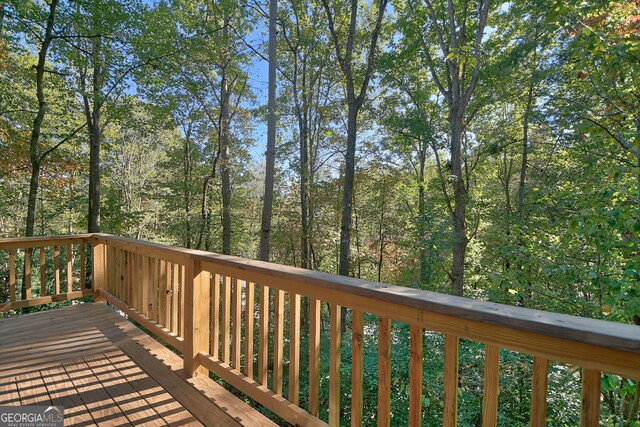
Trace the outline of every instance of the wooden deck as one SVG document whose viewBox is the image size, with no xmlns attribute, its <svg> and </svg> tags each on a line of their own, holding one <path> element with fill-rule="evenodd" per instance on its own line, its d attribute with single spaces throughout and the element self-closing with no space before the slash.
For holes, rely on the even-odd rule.
<svg viewBox="0 0 640 427">
<path fill-rule="evenodd" d="M 64 405 L 65 425 L 97 425 L 120 426 L 130 425 L 213 426 L 274 426 L 274 424 L 216 383 L 203 376 L 187 380 L 182 369 L 183 360 L 103 303 L 91 303 L 0 320 L 0 405 Z"/>
</svg>

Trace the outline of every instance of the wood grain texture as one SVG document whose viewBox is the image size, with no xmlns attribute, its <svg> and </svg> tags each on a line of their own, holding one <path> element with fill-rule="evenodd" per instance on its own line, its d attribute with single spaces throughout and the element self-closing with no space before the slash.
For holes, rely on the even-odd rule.
<svg viewBox="0 0 640 427">
<path fill-rule="evenodd" d="M 79 244 L 83 242 L 86 243 L 94 238 L 92 234 L 77 234 L 75 235 L 51 236 L 37 236 L 31 237 L 9 238 L 0 239 L 0 250 L 18 249 L 56 246 L 68 244 Z"/>
<path fill-rule="evenodd" d="M 274 293 L 274 339 L 273 362 L 273 390 L 277 395 L 282 396 L 283 386 L 284 347 L 284 292 L 277 289 Z"/>
<path fill-rule="evenodd" d="M 180 315 L 180 311 L 179 296 L 180 291 L 179 282 L 180 268 L 179 264 L 171 263 L 172 267 L 172 303 L 171 326 L 171 331 L 177 334 L 179 333 L 179 327 L 178 329 Z"/>
<path fill-rule="evenodd" d="M 245 361 L 244 372 L 246 376 L 253 379 L 254 375 L 254 326 L 255 304 L 255 284 L 252 282 L 247 282 L 247 285 L 245 289 L 245 332 L 244 345 Z"/>
<path fill-rule="evenodd" d="M 321 316 L 321 302 L 317 299 L 309 298 L 310 321 L 309 354 L 309 413 L 315 416 L 319 414 L 319 389 L 320 367 L 320 338 Z"/>
<path fill-rule="evenodd" d="M 297 426 L 326 426 L 327 424 L 286 400 L 266 387 L 247 377 L 224 362 L 215 360 L 210 356 L 200 353 L 200 363 L 215 375 L 221 378 L 232 386 L 290 423 Z"/>
<path fill-rule="evenodd" d="M 485 345 L 485 352 L 484 386 L 483 393 L 482 420 L 482 427 L 495 427 L 497 423 L 498 397 L 499 388 L 498 387 L 498 381 L 500 352 L 499 348 L 491 345 Z"/>
<path fill-rule="evenodd" d="M 299 398 L 299 381 L 300 359 L 300 295 L 293 293 L 289 295 L 290 299 L 290 320 L 289 325 L 290 329 L 289 346 L 289 367 L 288 376 L 289 380 L 288 387 L 288 400 L 298 406 Z"/>
<path fill-rule="evenodd" d="M 220 294 L 220 276 L 217 274 L 212 274 L 212 288 L 211 311 L 212 315 L 211 328 L 211 334 L 210 353 L 215 359 L 219 359 L 220 355 L 219 353 L 220 347 Z"/>
<path fill-rule="evenodd" d="M 548 373 L 549 361 L 546 359 L 538 357 L 534 357 L 533 362 L 532 385 L 530 424 L 531 427 L 543 427 L 546 425 L 547 403 L 547 395 Z"/>
<path fill-rule="evenodd" d="M 167 286 L 166 263 L 164 260 L 159 260 L 158 298 L 157 322 L 166 328 L 166 320 Z"/>
<path fill-rule="evenodd" d="M 581 404 L 580 427 L 597 427 L 600 422 L 600 403 L 601 381 L 601 372 L 589 369 L 582 369 L 582 383 Z"/>
<path fill-rule="evenodd" d="M 25 295 L 27 300 L 31 299 L 32 295 L 31 294 L 31 277 L 32 279 L 31 270 L 31 249 L 25 249 L 24 275 L 24 279 Z"/>
<path fill-rule="evenodd" d="M 86 253 L 85 244 L 83 241 L 80 245 L 80 289 L 85 291 L 86 287 Z"/>
<path fill-rule="evenodd" d="M 45 250 L 44 246 L 39 249 L 39 256 L 40 278 L 40 296 L 46 296 L 47 293 L 46 288 L 47 279 L 46 281 L 46 267 Z"/>
<path fill-rule="evenodd" d="M 391 422 L 390 415 L 391 387 L 391 323 L 389 318 L 380 318 L 378 324 L 378 426 L 390 426 Z"/>
<path fill-rule="evenodd" d="M 443 416 L 444 420 L 443 427 L 453 427 L 457 426 L 458 378 L 458 359 L 459 355 L 458 348 L 458 337 L 450 335 L 445 335 L 444 352 L 444 409 Z"/>
<path fill-rule="evenodd" d="M 258 383 L 264 386 L 267 386 L 268 372 L 268 355 L 269 351 L 268 347 L 269 337 L 269 287 L 262 284 L 260 284 L 260 292 L 259 325 L 258 359 Z"/>
<path fill-rule="evenodd" d="M 15 254 L 15 250 L 10 248 L 9 255 L 9 262 L 10 278 L 9 285 L 10 301 L 11 303 L 16 301 L 16 277 Z"/>
<path fill-rule="evenodd" d="M 112 425 L 249 426 L 276 426 L 273 423 L 205 376 L 197 377 L 192 383 L 187 382 L 182 367 L 183 360 L 103 303 L 84 304 L 0 320 L 0 330 L 10 330 L 14 332 L 0 340 L 0 405 L 46 404 L 65 404 L 65 419 L 80 425 Z M 32 351 L 14 352 L 24 346 L 32 347 Z"/>
<path fill-rule="evenodd" d="M 180 306 L 179 313 L 179 324 L 180 336 L 185 336 L 185 302 L 186 298 L 185 297 L 186 291 L 185 289 L 187 285 L 186 278 L 186 265 L 180 265 L 180 294 L 179 299 L 180 297 L 179 306 Z"/>
<path fill-rule="evenodd" d="M 341 351 L 341 306 L 337 304 L 330 304 L 330 357 L 329 390 L 329 426 L 340 426 L 340 384 L 341 378 L 340 373 Z"/>
<path fill-rule="evenodd" d="M 231 364 L 235 370 L 240 370 L 241 350 L 242 328 L 241 320 L 242 318 L 242 282 L 239 279 L 233 280 L 232 301 L 233 308 L 232 312 L 233 318 L 233 327 L 232 350 L 232 360 Z"/>
<path fill-rule="evenodd" d="M 186 264 L 185 281 L 185 306 L 184 321 L 185 325 L 184 346 L 184 369 L 187 376 L 208 375 L 205 368 L 201 366 L 197 355 L 200 352 L 208 353 L 209 349 L 209 332 L 210 306 L 209 302 L 210 292 L 210 280 L 208 272 L 202 270 L 200 262 L 196 261 L 191 261 Z"/>
<path fill-rule="evenodd" d="M 67 269 L 66 267 L 67 275 L 67 293 L 72 292 L 73 290 L 73 258 L 72 245 L 67 243 L 66 247 Z"/>
<path fill-rule="evenodd" d="M 53 265 L 54 271 L 54 294 L 61 294 L 60 283 L 60 251 L 58 246 L 54 246 L 54 261 Z M 95 254 L 92 262 L 102 264 L 100 267 L 102 267 L 103 283 L 106 278 L 104 270 L 104 263 L 105 261 L 103 253 L 101 258 L 96 259 Z M 98 247 L 101 253 L 104 251 L 104 246 L 101 251 Z M 95 276 L 95 270 L 94 272 L 94 278 Z"/>
<path fill-rule="evenodd" d="M 351 397 L 351 424 L 353 427 L 362 425 L 363 409 L 363 355 L 364 351 L 363 330 L 363 313 L 353 309 L 352 316 L 352 343 L 351 347 L 352 355 Z"/>
<path fill-rule="evenodd" d="M 128 316 L 140 324 L 152 334 L 156 336 L 180 352 L 184 352 L 184 339 L 178 336 L 167 328 L 151 319 L 134 308 L 128 305 L 108 292 L 103 290 L 99 290 L 100 297 L 123 312 Z"/>
<path fill-rule="evenodd" d="M 410 382 L 409 405 L 409 425 L 412 427 L 420 427 L 422 424 L 422 397 L 423 375 L 423 341 L 424 329 L 418 326 L 410 326 Z"/>
<path fill-rule="evenodd" d="M 230 276 L 225 276 L 223 280 L 222 291 L 222 311 L 221 315 L 222 317 L 221 322 L 222 326 L 221 347 L 221 351 L 222 355 L 221 360 L 229 365 L 230 361 L 230 345 L 231 323 L 231 282 L 232 280 Z"/>
<path fill-rule="evenodd" d="M 0 302 L 0 312 L 10 310 L 15 310 L 47 304 L 54 302 L 59 302 L 71 300 L 93 295 L 95 293 L 90 289 L 88 290 L 80 291 L 76 291 L 69 293 L 54 295 L 50 295 L 43 297 L 39 297 L 2 304 Z"/>
</svg>

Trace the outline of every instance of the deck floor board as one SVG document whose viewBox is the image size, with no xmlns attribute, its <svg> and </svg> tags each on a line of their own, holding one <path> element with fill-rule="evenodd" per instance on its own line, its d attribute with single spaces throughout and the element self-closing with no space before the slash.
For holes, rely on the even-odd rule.
<svg viewBox="0 0 640 427">
<path fill-rule="evenodd" d="M 65 425 L 143 426 L 275 426 L 272 422 L 208 378 L 199 377 L 197 381 L 188 380 L 183 371 L 180 357 L 125 319 L 104 303 L 90 303 L 0 320 L 0 405 L 64 405 Z M 215 390 L 217 395 L 213 396 L 210 390 Z"/>
</svg>

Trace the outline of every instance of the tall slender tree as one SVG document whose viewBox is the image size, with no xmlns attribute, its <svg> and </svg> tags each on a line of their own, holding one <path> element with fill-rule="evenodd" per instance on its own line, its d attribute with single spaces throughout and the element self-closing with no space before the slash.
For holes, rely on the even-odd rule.
<svg viewBox="0 0 640 427">
<path fill-rule="evenodd" d="M 56 9 L 60 0 L 51 0 L 49 6 L 45 29 L 38 54 L 38 60 L 35 68 L 36 76 L 36 93 L 38 104 L 37 112 L 33 122 L 29 144 L 29 156 L 31 167 L 31 176 L 29 190 L 25 236 L 29 237 L 34 235 L 35 216 L 38 190 L 40 171 L 42 162 L 49 151 L 41 152 L 39 145 L 42 125 L 47 111 L 47 102 L 45 96 L 45 85 L 44 78 L 46 70 L 45 67 L 48 51 L 54 36 L 54 27 L 56 15 Z"/>
<path fill-rule="evenodd" d="M 460 2 L 448 1 L 446 7 L 436 8 L 430 0 L 424 0 L 425 6 L 415 4 L 413 0 L 409 0 L 409 6 L 419 20 L 426 17 L 424 29 L 420 34 L 423 47 L 422 52 L 429 68 L 434 82 L 443 96 L 447 105 L 450 137 L 450 155 L 454 205 L 452 211 L 453 233 L 453 247 L 452 266 L 450 275 L 453 295 L 463 295 L 465 255 L 468 243 L 466 215 L 468 192 L 463 171 L 463 143 L 465 128 L 470 118 L 467 114 L 467 109 L 479 79 L 482 63 L 482 46 L 491 0 L 484 0 L 478 3 L 478 10 L 473 10 L 474 2 L 467 0 Z M 431 40 L 435 40 L 439 50 L 437 54 L 433 52 Z"/>
<path fill-rule="evenodd" d="M 260 260 L 269 261 L 269 256 L 273 202 L 274 179 L 275 173 L 276 128 L 276 63 L 277 59 L 276 54 L 277 40 L 276 36 L 277 6 L 277 0 L 269 0 L 269 32 L 268 47 L 269 53 L 268 57 L 269 61 L 268 76 L 268 121 L 264 193 L 259 256 Z"/>
<path fill-rule="evenodd" d="M 358 31 L 358 18 L 359 4 L 357 0 L 351 0 L 347 7 L 334 3 L 332 8 L 328 0 L 322 0 L 326 14 L 328 25 L 337 63 L 343 75 L 346 94 L 345 101 L 347 105 L 347 132 L 340 232 L 340 247 L 339 270 L 340 275 L 348 276 L 350 271 L 350 246 L 354 181 L 356 147 L 358 126 L 358 115 L 364 103 L 375 68 L 379 38 L 382 30 L 383 20 L 388 1 L 384 0 L 373 2 L 372 6 L 375 20 L 372 28 L 368 28 Z M 360 46 L 356 46 L 356 36 L 362 37 L 362 32 L 366 32 L 365 55 L 365 61 L 364 65 L 356 63 L 360 56 Z M 341 26 L 336 26 L 336 21 L 339 25 L 344 20 L 349 21 L 346 30 Z"/>
</svg>

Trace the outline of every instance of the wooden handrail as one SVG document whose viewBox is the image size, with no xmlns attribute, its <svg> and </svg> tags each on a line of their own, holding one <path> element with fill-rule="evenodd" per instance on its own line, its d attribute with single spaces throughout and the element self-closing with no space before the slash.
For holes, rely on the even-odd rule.
<svg viewBox="0 0 640 427">
<path fill-rule="evenodd" d="M 92 235 L 87 233 L 82 235 L 50 236 L 39 236 L 23 238 L 0 239 L 0 252 L 9 251 L 9 301 L 0 301 L 0 312 L 11 310 L 18 310 L 56 302 L 60 302 L 94 295 L 93 289 L 86 289 L 86 248 Z M 17 261 L 18 252 L 22 257 L 22 271 L 21 277 L 17 277 L 18 268 Z M 47 252 L 53 265 L 53 274 L 47 274 Z M 61 263 L 61 248 L 64 248 L 64 267 Z M 74 271 L 74 261 L 78 261 L 77 271 Z M 36 287 L 34 277 L 38 279 L 40 285 Z M 66 274 L 61 276 L 61 270 L 66 270 Z M 34 268 L 34 263 L 38 263 L 38 268 Z M 61 284 L 66 285 L 62 289 Z"/>
<path fill-rule="evenodd" d="M 494 303 L 370 281 L 288 266 L 202 251 L 158 244 L 104 234 L 93 234 L 100 241 L 141 253 L 151 249 L 151 254 L 162 256 L 169 253 L 179 254 L 179 260 L 184 261 L 188 258 L 201 261 L 204 267 L 213 267 L 220 273 L 256 282 L 275 281 L 286 291 L 295 291 L 305 296 L 314 296 L 325 301 L 334 302 L 326 291 L 336 291 L 342 297 L 347 296 L 360 297 L 389 304 L 440 314 L 489 325 L 494 325 L 525 332 L 533 332 L 548 336 L 640 354 L 640 329 L 636 326 Z M 354 301 L 355 307 L 346 303 L 340 298 L 336 298 L 335 302 L 358 309 L 361 304 Z M 370 308 L 362 304 L 362 308 Z"/>
<path fill-rule="evenodd" d="M 318 416 L 320 321 L 320 301 L 330 306 L 330 359 L 328 414 L 329 425 L 340 425 L 340 306 L 353 310 L 352 359 L 352 420 L 362 420 L 362 323 L 364 313 L 378 316 L 379 370 L 378 386 L 379 422 L 389 425 L 389 364 L 392 322 L 408 323 L 411 328 L 411 384 L 409 416 L 412 425 L 419 425 L 421 413 L 421 386 L 422 360 L 422 339 L 425 329 L 444 334 L 444 425 L 455 425 L 457 416 L 458 341 L 464 338 L 484 343 L 486 356 L 483 408 L 484 425 L 496 425 L 498 374 L 501 348 L 534 356 L 531 425 L 544 425 L 548 366 L 550 361 L 577 365 L 583 369 L 582 426 L 592 425 L 599 413 L 599 380 L 601 371 L 640 380 L 640 328 L 636 326 L 503 305 L 229 256 L 152 243 L 99 233 L 90 235 L 0 240 L 0 251 L 85 242 L 91 242 L 96 260 L 104 256 L 103 271 L 94 264 L 94 277 L 98 290 L 94 296 L 104 298 L 129 314 L 152 332 L 184 353 L 186 374 L 194 375 L 211 371 L 290 422 L 302 425 L 323 425 Z M 308 412 L 298 407 L 300 297 L 308 299 L 310 311 Z M 283 397 L 283 322 L 287 315 L 284 310 L 287 294 L 289 299 L 290 337 L 289 396 Z M 273 385 L 267 384 L 269 364 L 268 337 L 274 336 Z M 252 333 L 259 337 L 255 352 Z M 274 292 L 274 303 L 270 306 L 268 294 Z M 254 356 L 258 369 L 253 369 Z M 256 290 L 260 297 L 254 301 Z"/>
</svg>

